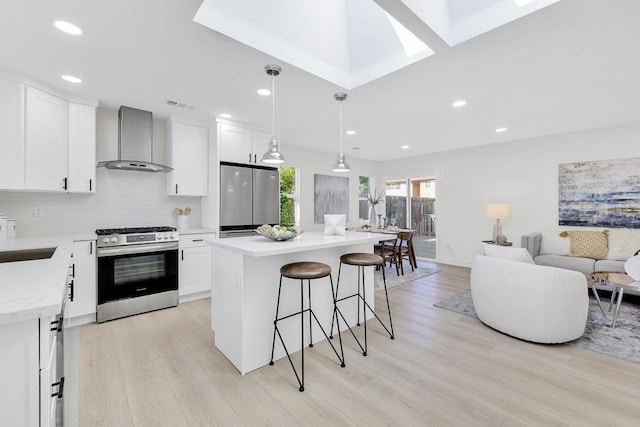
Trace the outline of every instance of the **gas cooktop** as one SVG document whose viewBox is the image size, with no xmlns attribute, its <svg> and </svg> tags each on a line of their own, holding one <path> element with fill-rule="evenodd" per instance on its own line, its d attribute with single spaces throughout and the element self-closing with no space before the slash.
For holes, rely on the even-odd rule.
<svg viewBox="0 0 640 427">
<path fill-rule="evenodd" d="M 172 227 L 164 226 L 155 226 L 151 227 L 133 227 L 125 228 L 103 229 L 98 229 L 95 231 L 97 235 L 103 235 L 126 234 L 139 234 L 146 233 L 169 232 L 176 231 L 176 228 Z"/>
</svg>

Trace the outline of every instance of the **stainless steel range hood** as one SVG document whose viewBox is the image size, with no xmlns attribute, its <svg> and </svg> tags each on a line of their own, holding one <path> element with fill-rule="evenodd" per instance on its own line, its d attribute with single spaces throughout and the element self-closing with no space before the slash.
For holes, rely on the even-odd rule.
<svg viewBox="0 0 640 427">
<path fill-rule="evenodd" d="M 125 106 L 121 106 L 119 110 L 118 119 L 118 160 L 99 162 L 97 166 L 112 169 L 152 172 L 171 172 L 173 168 L 152 162 L 153 140 L 152 113 L 148 111 L 141 110 Z"/>
</svg>

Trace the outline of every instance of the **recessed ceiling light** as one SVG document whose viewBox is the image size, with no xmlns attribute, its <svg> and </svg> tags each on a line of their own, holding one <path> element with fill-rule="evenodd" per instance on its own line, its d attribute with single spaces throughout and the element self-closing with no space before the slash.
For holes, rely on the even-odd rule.
<svg viewBox="0 0 640 427">
<path fill-rule="evenodd" d="M 73 83 L 82 83 L 82 80 L 77 77 L 69 75 L 63 75 L 60 77 L 66 81 Z"/>
<path fill-rule="evenodd" d="M 352 150 L 360 150 L 360 147 L 352 147 Z"/>
<path fill-rule="evenodd" d="M 227 113 L 223 113 L 219 114 L 219 117 L 223 118 L 228 119 L 232 117 L 232 115 Z"/>
<path fill-rule="evenodd" d="M 75 25 L 65 21 L 64 21 L 59 20 L 54 22 L 54 25 L 60 30 L 66 33 L 74 35 L 78 35 L 82 34 L 82 30 L 80 28 Z"/>
<path fill-rule="evenodd" d="M 411 147 L 408 145 L 402 145 L 400 148 L 404 150 L 407 150 Z"/>
<path fill-rule="evenodd" d="M 497 128 L 496 127 L 495 132 L 499 133 L 506 132 L 507 130 L 507 128 L 503 127 L 499 128 Z"/>
<path fill-rule="evenodd" d="M 461 107 L 465 105 L 466 105 L 467 101 L 463 100 L 458 100 L 454 102 L 453 102 L 452 106 L 455 107 Z"/>
<path fill-rule="evenodd" d="M 356 131 L 354 130 L 347 130 L 345 133 L 348 135 L 355 135 L 356 133 Z"/>
<path fill-rule="evenodd" d="M 267 89 L 260 89 L 256 92 L 260 95 L 263 96 L 267 96 L 271 95 L 271 91 Z"/>
</svg>

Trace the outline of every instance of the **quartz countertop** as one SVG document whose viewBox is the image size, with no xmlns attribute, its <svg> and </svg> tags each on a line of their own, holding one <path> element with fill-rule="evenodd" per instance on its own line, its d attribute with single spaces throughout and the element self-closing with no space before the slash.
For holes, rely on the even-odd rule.
<svg viewBox="0 0 640 427">
<path fill-rule="evenodd" d="M 368 242 L 375 243 L 389 238 L 387 234 L 356 232 L 351 232 L 347 231 L 345 235 L 325 235 L 321 232 L 306 232 L 295 238 L 287 241 L 273 241 L 261 236 L 252 236 L 210 240 L 205 241 L 211 246 L 228 250 L 254 257 L 260 257 L 307 251 L 326 248 L 336 247 Z"/>
<path fill-rule="evenodd" d="M 203 234 L 213 233 L 217 235 L 217 231 L 213 229 L 203 228 L 190 228 L 188 229 L 178 230 L 179 235 Z"/>
<path fill-rule="evenodd" d="M 55 251 L 51 258 L 46 259 L 0 263 L 0 325 L 17 322 L 34 318 L 51 316 L 60 313 L 67 286 L 69 260 L 72 253 L 73 240 L 84 240 L 75 236 L 39 236 L 19 238 L 0 242 L 0 251 L 47 248 L 56 247 Z"/>
</svg>

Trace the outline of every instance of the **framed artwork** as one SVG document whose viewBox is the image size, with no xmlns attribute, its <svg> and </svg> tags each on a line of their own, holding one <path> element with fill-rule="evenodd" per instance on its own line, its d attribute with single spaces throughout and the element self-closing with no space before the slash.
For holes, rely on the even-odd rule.
<svg viewBox="0 0 640 427">
<path fill-rule="evenodd" d="M 623 159 L 560 164 L 558 173 L 559 187 L 559 225 L 619 228 L 640 228 L 640 158 Z"/>
<path fill-rule="evenodd" d="M 314 174 L 314 224 L 320 224 L 324 223 L 324 214 L 345 214 L 348 222 L 349 200 L 349 178 L 326 175 Z"/>
</svg>

